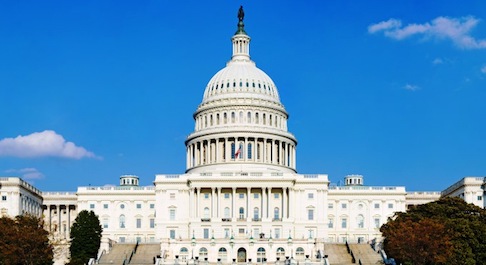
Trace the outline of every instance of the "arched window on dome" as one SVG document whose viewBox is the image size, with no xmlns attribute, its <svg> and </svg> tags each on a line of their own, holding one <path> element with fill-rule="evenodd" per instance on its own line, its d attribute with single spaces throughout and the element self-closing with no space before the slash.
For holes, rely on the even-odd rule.
<svg viewBox="0 0 486 265">
<path fill-rule="evenodd" d="M 270 113 L 269 118 L 269 124 L 271 127 L 272 123 L 272 116 Z"/>
<path fill-rule="evenodd" d="M 226 124 L 227 124 L 227 115 L 226 111 L 223 115 L 223 123 Z"/>
<path fill-rule="evenodd" d="M 263 125 L 266 125 L 266 117 L 265 113 L 263 113 L 262 118 Z"/>
<path fill-rule="evenodd" d="M 251 123 L 251 112 L 247 112 L 247 123 Z"/>
<path fill-rule="evenodd" d="M 210 126 L 213 126 L 213 116 L 211 113 L 210 118 Z"/>
<path fill-rule="evenodd" d="M 258 124 L 259 124 L 259 113 L 257 113 L 259 112 L 255 113 L 255 123 Z"/>
<path fill-rule="evenodd" d="M 248 143 L 247 150 L 247 157 L 248 159 L 252 159 L 252 150 L 253 152 L 252 148 L 253 150 L 252 145 L 252 143 Z"/>
<path fill-rule="evenodd" d="M 261 159 L 261 144 L 259 143 L 257 143 L 257 152 L 256 157 L 257 155 L 256 159 L 259 160 Z"/>
<path fill-rule="evenodd" d="M 235 155 L 236 151 L 235 143 L 231 143 L 231 159 L 235 159 Z"/>
<path fill-rule="evenodd" d="M 204 116 L 204 128 L 208 127 L 207 126 L 207 116 Z"/>
<path fill-rule="evenodd" d="M 239 113 L 239 118 L 238 122 L 241 123 L 243 123 L 244 122 L 243 113 L 241 110 Z"/>
<path fill-rule="evenodd" d="M 220 115 L 218 112 L 216 115 L 216 125 L 219 125 L 220 121 Z"/>
<path fill-rule="evenodd" d="M 235 123 L 235 121 L 236 117 L 235 112 L 231 112 L 231 123 Z"/>
</svg>

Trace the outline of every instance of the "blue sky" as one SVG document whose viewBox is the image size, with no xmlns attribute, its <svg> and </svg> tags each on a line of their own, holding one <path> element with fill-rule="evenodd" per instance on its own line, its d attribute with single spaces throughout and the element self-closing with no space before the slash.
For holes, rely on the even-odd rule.
<svg viewBox="0 0 486 265">
<path fill-rule="evenodd" d="M 192 115 L 201 100 L 207 82 L 231 58 L 231 36 L 236 31 L 238 5 L 245 7 L 245 29 L 252 39 L 250 52 L 253 60 L 276 82 L 283 103 L 290 115 L 289 129 L 298 138 L 297 168 L 299 173 L 327 173 L 331 182 L 336 183 L 348 174 L 363 174 L 367 185 L 407 186 L 407 190 L 441 190 L 465 176 L 486 176 L 486 164 L 486 4 L 482 1 L 385 1 L 225 1 L 2 1 L 0 9 L 0 176 L 20 176 L 44 191 L 75 191 L 77 186 L 117 184 L 120 174 L 137 174 L 143 185 L 151 185 L 155 174 L 183 173 L 185 169 L 185 137 L 194 130 Z"/>
</svg>

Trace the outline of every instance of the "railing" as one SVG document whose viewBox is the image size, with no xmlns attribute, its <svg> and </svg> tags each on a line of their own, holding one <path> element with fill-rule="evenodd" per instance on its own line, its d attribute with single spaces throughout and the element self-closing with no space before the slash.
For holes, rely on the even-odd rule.
<svg viewBox="0 0 486 265">
<path fill-rule="evenodd" d="M 122 264 L 123 265 L 131 264 L 130 263 L 133 256 L 136 252 L 138 248 L 139 242 L 138 244 L 138 240 L 137 243 L 136 243 L 134 248 L 130 254 L 131 255 L 127 258 L 125 258 Z"/>
</svg>

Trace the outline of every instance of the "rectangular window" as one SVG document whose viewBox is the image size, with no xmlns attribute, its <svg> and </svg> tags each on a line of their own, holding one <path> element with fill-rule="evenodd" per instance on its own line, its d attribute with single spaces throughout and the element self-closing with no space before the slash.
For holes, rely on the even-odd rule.
<svg viewBox="0 0 486 265">
<path fill-rule="evenodd" d="M 379 203 L 375 203 L 374 206 L 375 209 L 379 209 L 380 208 L 380 204 Z"/>
<path fill-rule="evenodd" d="M 150 223 L 150 228 L 154 228 L 155 226 L 155 221 L 152 217 L 149 221 Z"/>
<path fill-rule="evenodd" d="M 477 196 L 477 200 L 481 201 L 482 200 L 482 196 Z"/>
<path fill-rule="evenodd" d="M 203 238 L 205 239 L 209 239 L 209 229 L 208 228 L 204 228 L 203 233 Z"/>
<path fill-rule="evenodd" d="M 170 198 L 171 200 L 175 199 L 175 193 L 170 193 Z"/>
<path fill-rule="evenodd" d="M 380 219 L 379 218 L 375 218 L 374 220 L 375 228 L 380 228 Z"/>
<path fill-rule="evenodd" d="M 328 209 L 333 209 L 334 208 L 334 204 L 333 203 L 329 203 L 328 205 Z"/>
<path fill-rule="evenodd" d="M 389 203 L 388 206 L 389 209 L 393 209 L 394 206 L 393 203 Z"/>
<path fill-rule="evenodd" d="M 103 228 L 108 228 L 109 226 L 108 222 L 109 224 L 109 220 L 105 218 L 104 220 L 103 218 Z"/>
<path fill-rule="evenodd" d="M 279 193 L 274 193 L 274 197 L 275 199 L 279 199 Z"/>
<path fill-rule="evenodd" d="M 314 220 L 314 210 L 312 209 L 308 209 L 308 220 Z"/>
<path fill-rule="evenodd" d="M 225 238 L 229 238 L 230 236 L 230 229 L 228 228 L 224 228 L 224 236 Z"/>
<path fill-rule="evenodd" d="M 341 206 L 342 209 L 346 209 L 347 208 L 347 204 L 346 203 L 342 203 Z"/>
<path fill-rule="evenodd" d="M 124 243 L 125 241 L 125 237 L 119 237 L 119 241 L 120 243 Z"/>
<path fill-rule="evenodd" d="M 150 209 L 154 209 L 154 204 L 150 204 L 149 208 L 150 206 Z"/>
<path fill-rule="evenodd" d="M 275 228 L 275 239 L 279 239 L 280 237 L 280 228 Z"/>
<path fill-rule="evenodd" d="M 230 198 L 230 194 L 228 193 L 224 193 L 224 197 L 225 199 L 229 199 Z"/>
<path fill-rule="evenodd" d="M 95 208 L 95 204 L 90 204 L 90 209 L 94 209 Z"/>
<path fill-rule="evenodd" d="M 238 231 L 239 235 L 244 235 L 245 233 L 245 229 L 243 228 L 239 228 Z"/>
<path fill-rule="evenodd" d="M 254 228 L 253 231 L 253 237 L 255 238 L 259 238 L 260 231 L 259 228 Z"/>
<path fill-rule="evenodd" d="M 204 193 L 204 197 L 205 199 L 209 199 L 209 193 Z"/>
<path fill-rule="evenodd" d="M 347 228 L 347 218 L 342 218 L 341 221 L 341 228 Z"/>
<path fill-rule="evenodd" d="M 176 231 L 172 229 L 171 231 L 170 229 L 170 236 L 169 234 L 170 238 L 171 239 L 175 239 L 176 235 Z"/>
<path fill-rule="evenodd" d="M 244 193 L 239 193 L 239 197 L 240 199 L 244 199 Z"/>
<path fill-rule="evenodd" d="M 2 201 L 6 201 L 7 200 L 7 196 L 5 195 L 2 196 Z"/>
<path fill-rule="evenodd" d="M 334 227 L 333 223 L 333 219 L 331 218 L 329 218 L 328 221 L 328 228 L 333 228 Z"/>
<path fill-rule="evenodd" d="M 259 194 L 258 193 L 254 193 L 254 199 L 258 199 L 259 198 Z"/>
<path fill-rule="evenodd" d="M 308 195 L 308 199 L 313 199 L 314 198 L 314 194 L 313 193 L 309 193 Z"/>
<path fill-rule="evenodd" d="M 106 209 L 108 209 L 108 204 L 103 204 L 103 208 Z"/>
<path fill-rule="evenodd" d="M 140 204 L 136 204 L 136 208 L 139 209 L 143 208 L 142 207 L 142 205 Z"/>
<path fill-rule="evenodd" d="M 175 219 L 176 212 L 175 209 L 170 209 L 170 220 L 172 221 L 176 220 Z"/>
<path fill-rule="evenodd" d="M 139 218 L 137 218 L 136 221 L 136 228 L 141 228 L 141 221 L 143 221 Z"/>
</svg>

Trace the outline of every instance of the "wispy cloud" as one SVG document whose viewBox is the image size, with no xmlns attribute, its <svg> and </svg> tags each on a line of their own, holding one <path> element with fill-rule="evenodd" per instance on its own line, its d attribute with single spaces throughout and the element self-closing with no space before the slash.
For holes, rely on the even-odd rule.
<svg viewBox="0 0 486 265">
<path fill-rule="evenodd" d="M 35 168 L 24 168 L 22 169 L 13 169 L 7 170 L 4 172 L 9 173 L 18 174 L 25 180 L 29 180 L 40 179 L 44 178 L 44 174 L 43 174 Z"/>
<path fill-rule="evenodd" d="M 421 36 L 425 38 L 434 38 L 439 40 L 448 39 L 452 41 L 455 46 L 465 49 L 486 49 L 486 39 L 477 39 L 470 35 L 471 30 L 481 21 L 471 16 L 458 18 L 438 17 L 429 22 L 421 24 L 409 24 L 403 27 L 401 21 L 397 19 L 391 19 L 370 25 L 368 28 L 368 32 L 373 34 L 374 33 L 383 32 L 385 36 L 393 39 L 400 40 L 413 36 Z"/>
<path fill-rule="evenodd" d="M 14 138 L 5 138 L 0 141 L 0 156 L 8 156 L 25 158 L 28 157 L 45 157 L 50 156 L 57 157 L 61 157 L 73 159 L 90 158 L 99 158 L 93 153 L 80 146 L 76 146 L 73 142 L 69 142 L 64 139 L 64 137 L 51 130 L 46 130 L 42 132 L 37 132 L 24 136 L 20 135 Z"/>
<path fill-rule="evenodd" d="M 416 91 L 420 89 L 420 87 L 416 85 L 408 84 L 407 84 L 403 87 L 405 90 L 412 91 Z"/>
<path fill-rule="evenodd" d="M 441 64 L 445 63 L 444 62 L 441 58 L 437 58 L 433 60 L 432 63 L 432 64 L 436 65 Z"/>
<path fill-rule="evenodd" d="M 486 74 L 486 65 L 481 68 L 481 72 L 484 74 Z"/>
</svg>

